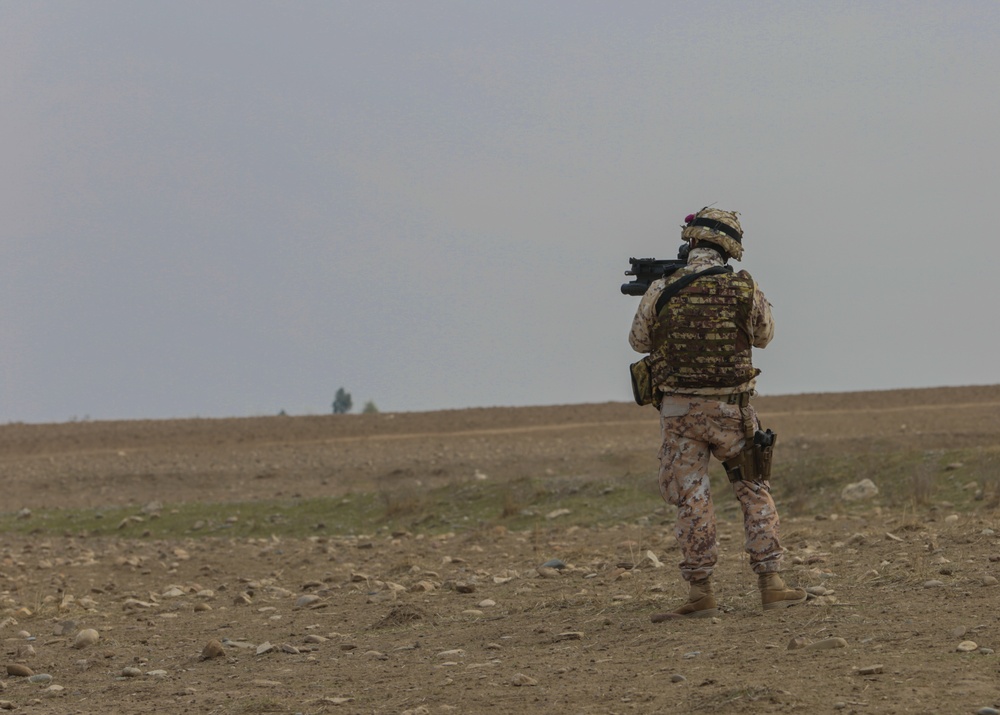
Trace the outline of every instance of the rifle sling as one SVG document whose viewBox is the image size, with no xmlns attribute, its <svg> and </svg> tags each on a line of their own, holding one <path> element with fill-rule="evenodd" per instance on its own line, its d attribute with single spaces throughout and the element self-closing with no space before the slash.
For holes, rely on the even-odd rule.
<svg viewBox="0 0 1000 715">
<path fill-rule="evenodd" d="M 733 269 L 729 266 L 714 266 L 704 270 L 690 274 L 685 275 L 673 282 L 667 285 L 658 298 L 655 307 L 655 314 L 659 315 L 667 302 L 684 288 L 700 277 L 708 275 L 715 275 L 725 273 L 731 273 Z"/>
</svg>

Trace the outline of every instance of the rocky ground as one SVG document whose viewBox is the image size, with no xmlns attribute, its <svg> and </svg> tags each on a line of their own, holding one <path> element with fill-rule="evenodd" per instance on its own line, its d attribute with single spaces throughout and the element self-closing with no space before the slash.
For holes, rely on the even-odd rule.
<svg viewBox="0 0 1000 715">
<path fill-rule="evenodd" d="M 501 519 L 444 534 L 379 528 L 352 534 L 323 533 L 305 538 L 191 536 L 165 541 L 128 533 L 114 538 L 39 530 L 5 534 L 0 545 L 0 630 L 7 675 L 0 675 L 0 708 L 35 713 L 517 713 L 535 711 L 578 713 L 722 712 L 973 713 L 1000 709 L 1000 537 L 988 469 L 967 480 L 960 462 L 932 479 L 959 481 L 969 500 L 892 502 L 878 495 L 850 502 L 834 496 L 807 512 L 789 507 L 782 523 L 790 581 L 811 589 L 809 604 L 764 616 L 744 557 L 737 511 L 721 509 L 719 586 L 724 614 L 705 621 L 652 623 L 650 616 L 683 598 L 669 511 L 652 494 L 647 517 L 610 526 L 562 525 L 559 516 L 541 515 L 529 530 L 508 529 Z M 657 427 L 654 413 L 624 403 L 390 415 L 2 426 L 0 434 L 4 513 L 22 513 L 26 525 L 47 509 L 92 509 L 217 502 L 221 520 L 242 501 L 456 484 L 472 479 L 507 480 L 530 474 L 553 479 L 654 478 Z M 963 448 L 983 456 L 989 470 L 1000 437 L 1000 387 L 760 398 L 757 409 L 780 434 L 785 455 L 854 455 Z"/>
</svg>

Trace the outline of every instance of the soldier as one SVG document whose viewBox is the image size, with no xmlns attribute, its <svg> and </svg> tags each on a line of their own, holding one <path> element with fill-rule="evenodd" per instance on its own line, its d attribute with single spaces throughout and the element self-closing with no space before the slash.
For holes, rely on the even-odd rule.
<svg viewBox="0 0 1000 715">
<path fill-rule="evenodd" d="M 806 592 L 786 585 L 779 574 L 783 551 L 779 538 L 779 520 L 766 478 L 755 471 L 753 436 L 760 425 L 750 401 L 759 371 L 752 366 L 752 347 L 763 348 L 773 339 L 772 307 L 748 272 L 733 273 L 727 259 L 741 260 L 743 232 L 736 212 L 705 208 L 687 218 L 681 234 L 690 247 L 686 266 L 652 283 L 640 301 L 629 336 L 631 348 L 645 354 L 653 386 L 654 404 L 659 401 L 662 441 L 658 482 L 664 500 L 678 508 L 675 535 L 682 551 L 681 574 L 689 585 L 688 601 L 672 612 L 653 615 L 654 622 L 670 618 L 713 616 L 719 614 L 711 578 L 717 561 L 716 524 L 708 474 L 710 454 L 724 463 L 744 516 L 745 546 L 752 570 L 756 573 L 764 611 L 805 602 Z M 672 294 L 666 287 L 696 273 L 705 273 Z"/>
</svg>

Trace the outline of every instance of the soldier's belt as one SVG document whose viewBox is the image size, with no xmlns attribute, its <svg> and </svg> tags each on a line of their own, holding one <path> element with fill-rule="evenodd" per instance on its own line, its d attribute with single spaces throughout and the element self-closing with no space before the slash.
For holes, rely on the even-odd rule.
<svg viewBox="0 0 1000 715">
<path fill-rule="evenodd" d="M 733 394 L 692 394 L 682 395 L 678 393 L 664 393 L 674 395 L 680 397 L 695 400 L 717 401 L 729 404 L 736 404 L 745 407 L 749 405 L 750 399 L 750 392 L 742 392 Z"/>
</svg>

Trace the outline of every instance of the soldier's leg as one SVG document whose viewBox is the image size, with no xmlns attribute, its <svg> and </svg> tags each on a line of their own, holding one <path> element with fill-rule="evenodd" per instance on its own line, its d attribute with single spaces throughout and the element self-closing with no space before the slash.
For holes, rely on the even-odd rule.
<svg viewBox="0 0 1000 715">
<path fill-rule="evenodd" d="M 751 483 L 739 481 L 732 484 L 734 492 L 740 503 L 744 518 L 745 550 L 749 557 L 751 569 L 757 574 L 778 573 L 781 569 L 781 563 L 784 549 L 781 545 L 779 535 L 779 518 L 767 483 Z"/>
<path fill-rule="evenodd" d="M 661 417 L 663 442 L 660 452 L 659 487 L 664 500 L 678 508 L 675 535 L 682 551 L 683 559 L 680 565 L 682 576 L 689 582 L 702 581 L 710 577 L 717 561 L 716 524 L 708 474 L 710 452 L 708 443 L 683 435 L 689 431 L 692 416 L 686 415 Z"/>
<path fill-rule="evenodd" d="M 779 518 L 767 483 L 756 483 L 737 481 L 732 484 L 734 492 L 740 503 L 744 521 L 745 549 L 749 557 L 752 570 L 758 574 L 774 573 L 779 572 L 784 551 L 779 538 Z M 721 462 L 734 457 L 744 448 L 745 436 L 739 406 L 718 403 L 716 419 L 710 422 L 713 453 Z M 753 425 L 755 429 L 759 426 L 755 411 L 749 407 Z"/>
<path fill-rule="evenodd" d="M 749 556 L 752 570 L 757 574 L 763 609 L 768 610 L 783 608 L 805 602 L 807 596 L 805 590 L 788 587 L 779 574 L 784 550 L 779 541 L 779 519 L 767 482 L 736 481 L 732 483 L 734 492 L 740 502 L 744 517 L 745 549 Z M 726 460 L 738 454 L 744 448 L 746 437 L 738 408 L 733 412 L 733 406 L 719 404 L 718 432 L 713 435 L 713 453 L 721 460 Z M 760 425 L 751 407 L 750 416 L 755 429 Z"/>
</svg>

